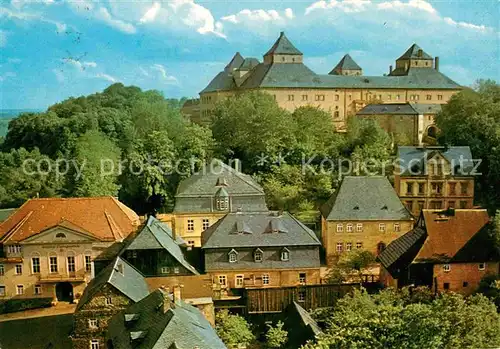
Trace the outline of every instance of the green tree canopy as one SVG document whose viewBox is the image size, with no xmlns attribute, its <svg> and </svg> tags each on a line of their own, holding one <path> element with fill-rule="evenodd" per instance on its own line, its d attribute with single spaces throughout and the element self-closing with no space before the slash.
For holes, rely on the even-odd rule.
<svg viewBox="0 0 500 349">
<path fill-rule="evenodd" d="M 280 321 L 278 321 L 275 326 L 268 325 L 268 330 L 266 334 L 266 346 L 269 348 L 283 348 L 288 339 L 288 332 L 283 329 L 284 323 Z"/>
<path fill-rule="evenodd" d="M 223 310 L 216 313 L 216 331 L 218 335 L 229 348 L 235 347 L 240 344 L 245 346 L 251 343 L 255 338 L 247 321 L 239 315 L 231 314 L 227 310 Z"/>
</svg>

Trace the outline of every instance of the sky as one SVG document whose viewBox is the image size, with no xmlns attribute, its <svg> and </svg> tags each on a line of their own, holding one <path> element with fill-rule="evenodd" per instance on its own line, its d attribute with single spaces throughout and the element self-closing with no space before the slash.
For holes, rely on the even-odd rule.
<svg viewBox="0 0 500 349">
<path fill-rule="evenodd" d="M 440 57 L 440 70 L 461 85 L 470 85 L 480 78 L 500 79 L 500 4 L 495 0 L 381 0 L 296 0 L 292 1 L 168 0 L 97 0 L 0 0 L 0 109 L 43 108 L 72 96 L 86 95 L 101 91 L 114 82 L 162 91 L 166 97 L 195 97 L 238 51 L 245 57 L 260 58 L 269 49 L 282 31 L 304 54 L 304 63 L 319 74 L 327 74 L 346 52 L 363 68 L 365 75 L 381 75 L 388 72 L 390 66 L 414 42 L 431 55 Z"/>
</svg>

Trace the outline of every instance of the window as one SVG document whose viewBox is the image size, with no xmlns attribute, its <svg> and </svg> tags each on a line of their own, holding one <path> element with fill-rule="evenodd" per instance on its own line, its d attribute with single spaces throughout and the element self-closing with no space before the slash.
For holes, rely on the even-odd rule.
<svg viewBox="0 0 500 349">
<path fill-rule="evenodd" d="M 406 201 L 406 206 L 409 211 L 412 211 L 413 209 L 413 202 L 411 201 Z"/>
<path fill-rule="evenodd" d="M 224 211 L 222 210 L 227 210 L 229 207 L 229 198 L 227 197 L 217 197 L 216 202 L 216 203 L 217 210 Z"/>
<path fill-rule="evenodd" d="M 345 250 L 347 251 L 351 251 L 352 249 L 352 244 L 351 242 L 347 242 L 346 245 L 346 246 Z"/>
<path fill-rule="evenodd" d="M 463 282 L 463 287 L 466 288 L 464 287 L 468 287 L 468 282 L 466 281 Z"/>
<path fill-rule="evenodd" d="M 15 274 L 18 275 L 22 275 L 22 266 L 21 264 L 17 264 L 16 266 L 15 264 Z"/>
<path fill-rule="evenodd" d="M 262 262 L 263 258 L 263 254 L 261 250 L 259 249 L 257 249 L 254 253 L 254 261 L 257 262 Z"/>
<path fill-rule="evenodd" d="M 299 273 L 299 283 L 302 284 L 306 284 L 306 273 Z"/>
<path fill-rule="evenodd" d="M 66 235 L 63 233 L 57 233 L 56 236 L 56 238 L 66 238 Z"/>
<path fill-rule="evenodd" d="M 361 223 L 357 223 L 357 232 L 362 232 L 363 230 L 363 224 Z"/>
<path fill-rule="evenodd" d="M 170 273 L 170 268 L 168 267 L 161 267 L 161 272 L 162 274 L 166 274 Z"/>
<path fill-rule="evenodd" d="M 461 194 L 463 195 L 467 195 L 468 191 L 468 182 L 462 182 L 461 185 Z"/>
<path fill-rule="evenodd" d="M 173 270 L 174 268 L 174 273 L 177 274 L 181 273 L 180 272 L 180 268 L 178 267 L 174 267 Z"/>
<path fill-rule="evenodd" d="M 57 256 L 51 256 L 50 255 L 49 260 L 50 273 L 57 273 L 58 271 Z"/>
<path fill-rule="evenodd" d="M 340 115 L 339 111 L 335 111 L 334 114 L 334 118 L 339 118 L 340 116 Z"/>
<path fill-rule="evenodd" d="M 298 291 L 298 301 L 301 302 L 305 302 L 306 294 L 306 292 L 302 290 L 303 291 Z"/>
<path fill-rule="evenodd" d="M 92 260 L 90 255 L 86 255 L 85 258 L 85 271 L 87 272 L 91 272 L 92 268 Z"/>
<path fill-rule="evenodd" d="M 235 286 L 238 287 L 243 287 L 244 283 L 244 275 L 236 275 L 235 278 Z"/>
<path fill-rule="evenodd" d="M 210 225 L 209 223 L 209 219 L 203 219 L 202 222 L 202 229 L 204 230 L 208 229 Z"/>
<path fill-rule="evenodd" d="M 448 207 L 453 209 L 454 207 L 455 209 L 455 201 L 449 201 L 448 203 Z"/>
<path fill-rule="evenodd" d="M 379 242 L 377 245 L 377 254 L 379 254 L 386 248 L 386 244 L 382 242 Z"/>
<path fill-rule="evenodd" d="M 263 274 L 262 277 L 262 281 L 263 285 L 269 285 L 270 281 L 270 278 L 269 274 Z"/>
<path fill-rule="evenodd" d="M 418 186 L 418 193 L 420 194 L 424 194 L 425 190 L 425 184 L 423 183 L 419 183 Z"/>
<path fill-rule="evenodd" d="M 419 95 L 415 95 L 415 100 L 419 100 Z"/>
<path fill-rule="evenodd" d="M 89 319 L 88 322 L 88 326 L 90 329 L 94 329 L 98 328 L 98 320 L 96 319 Z"/>
<path fill-rule="evenodd" d="M 439 100 L 443 100 L 443 96 L 441 95 L 437 95 L 437 99 Z"/>
<path fill-rule="evenodd" d="M 388 101 L 392 100 L 392 95 L 388 94 L 387 96 L 387 100 L 390 100 Z"/>
<path fill-rule="evenodd" d="M 33 274 L 37 274 L 40 273 L 40 258 L 38 257 L 33 257 L 32 260 L 32 272 Z"/>
<path fill-rule="evenodd" d="M 449 183 L 449 195 L 455 195 L 456 193 L 456 183 Z"/>
<path fill-rule="evenodd" d="M 337 230 L 336 228 L 337 232 L 343 232 L 343 224 L 337 224 Z"/>
<path fill-rule="evenodd" d="M 340 96 L 337 94 L 335 96 L 335 101 L 339 101 Z"/>
<path fill-rule="evenodd" d="M 450 264 L 444 264 L 443 266 L 443 270 L 444 272 L 448 272 L 452 269 L 451 268 Z"/>
<path fill-rule="evenodd" d="M 67 260 L 68 265 L 67 263 L 68 272 L 70 273 L 74 273 L 76 271 L 75 262 L 75 257 L 73 256 L 69 256 L 68 255 Z"/>
<path fill-rule="evenodd" d="M 443 287 L 445 291 L 446 290 L 450 290 L 449 289 L 450 284 L 448 283 L 444 283 Z"/>
<path fill-rule="evenodd" d="M 227 280 L 226 275 L 219 275 L 218 277 L 218 281 L 219 285 L 226 286 L 227 284 Z"/>
<path fill-rule="evenodd" d="M 42 286 L 40 285 L 35 285 L 34 287 L 34 291 L 35 295 L 41 295 L 42 293 Z"/>
<path fill-rule="evenodd" d="M 17 287 L 16 294 L 19 295 L 23 295 L 24 293 L 24 286 L 22 285 L 17 285 Z"/>
<path fill-rule="evenodd" d="M 290 256 L 290 253 L 288 249 L 284 248 L 281 252 L 281 260 L 284 261 L 288 261 Z"/>
<path fill-rule="evenodd" d="M 442 209 L 442 202 L 440 201 L 431 201 L 430 206 L 431 209 Z"/>
<path fill-rule="evenodd" d="M 426 94 L 426 100 L 432 100 L 432 95 L 428 94 L 427 96 Z"/>
<path fill-rule="evenodd" d="M 302 101 L 307 101 L 308 99 L 308 95 L 302 95 Z"/>
<path fill-rule="evenodd" d="M 92 339 L 90 343 L 90 349 L 99 349 L 99 341 L 97 340 Z"/>
<path fill-rule="evenodd" d="M 418 209 L 421 211 L 424 207 L 425 206 L 425 202 L 423 201 L 418 201 Z"/>
<path fill-rule="evenodd" d="M 481 269 L 481 271 L 485 270 L 486 265 L 484 264 L 486 263 L 479 263 L 478 267 L 480 271 Z"/>
<path fill-rule="evenodd" d="M 407 195 L 412 195 L 413 193 L 413 183 L 407 183 Z"/>
<path fill-rule="evenodd" d="M 230 263 L 234 263 L 237 262 L 237 252 L 235 250 L 231 250 L 228 255 L 229 257 L 229 261 Z"/>
<path fill-rule="evenodd" d="M 442 183 L 432 183 L 432 194 L 441 194 L 442 192 L 442 185 L 443 187 Z"/>
<path fill-rule="evenodd" d="M 460 201 L 460 208 L 463 209 L 467 208 L 467 201 Z"/>
<path fill-rule="evenodd" d="M 112 305 L 112 298 L 110 297 L 106 297 L 105 300 L 105 305 Z"/>
<path fill-rule="evenodd" d="M 188 219 L 187 222 L 187 230 L 190 231 L 194 231 L 194 220 L 192 219 Z"/>
<path fill-rule="evenodd" d="M 400 96 L 398 93 L 396 96 L 396 100 L 400 100 Z"/>
<path fill-rule="evenodd" d="M 294 101 L 294 95 L 288 95 L 288 101 Z"/>
<path fill-rule="evenodd" d="M 398 223 L 394 223 L 394 231 L 396 232 L 400 232 L 400 224 Z"/>
<path fill-rule="evenodd" d="M 357 250 L 358 249 L 362 249 L 363 247 L 363 243 L 361 242 L 357 242 L 356 245 Z"/>
<path fill-rule="evenodd" d="M 196 241 L 190 240 L 188 240 L 188 245 L 190 246 L 194 246 L 195 242 Z"/>
<path fill-rule="evenodd" d="M 343 244 L 342 242 L 338 242 L 336 245 L 336 251 L 338 252 L 342 252 L 343 250 Z"/>
<path fill-rule="evenodd" d="M 0 264 L 0 276 L 4 276 L 5 274 L 5 268 L 3 264 Z"/>
<path fill-rule="evenodd" d="M 325 101 L 325 95 L 315 95 L 315 100 L 318 101 Z"/>
<path fill-rule="evenodd" d="M 385 232 L 385 223 L 379 223 L 379 231 L 381 232 Z"/>
<path fill-rule="evenodd" d="M 6 294 L 6 290 L 5 286 L 1 285 L 0 288 L 0 297 L 4 297 Z"/>
<path fill-rule="evenodd" d="M 353 230 L 353 224 L 349 223 L 346 225 L 346 231 L 348 232 L 352 232 Z"/>
</svg>

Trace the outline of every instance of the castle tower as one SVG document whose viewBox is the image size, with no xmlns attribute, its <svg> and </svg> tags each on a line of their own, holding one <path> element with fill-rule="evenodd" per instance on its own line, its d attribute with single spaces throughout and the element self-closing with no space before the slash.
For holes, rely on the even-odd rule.
<svg viewBox="0 0 500 349">
<path fill-rule="evenodd" d="M 330 75 L 346 75 L 351 76 L 358 75 L 362 75 L 362 69 L 352 58 L 349 54 L 346 54 L 333 69 L 329 74 Z"/>
<path fill-rule="evenodd" d="M 284 32 L 281 32 L 279 37 L 271 48 L 264 56 L 264 64 L 279 63 L 303 63 L 303 55 L 289 40 L 286 36 Z"/>
<path fill-rule="evenodd" d="M 407 75 L 410 68 L 433 68 L 433 57 L 428 54 L 421 48 L 416 44 L 413 44 L 403 55 L 396 60 L 396 68 L 394 71 L 390 71 L 390 75 Z"/>
</svg>

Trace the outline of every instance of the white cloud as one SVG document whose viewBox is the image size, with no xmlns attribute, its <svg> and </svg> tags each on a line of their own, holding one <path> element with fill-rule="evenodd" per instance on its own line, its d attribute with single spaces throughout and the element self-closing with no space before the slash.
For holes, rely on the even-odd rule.
<svg viewBox="0 0 500 349">
<path fill-rule="evenodd" d="M 153 22 L 158 14 L 161 8 L 161 4 L 159 2 L 155 2 L 144 14 L 141 18 L 140 21 L 140 23 L 144 23 Z"/>
<path fill-rule="evenodd" d="M 216 29 L 222 28 L 217 24 L 210 10 L 196 3 L 192 0 L 174 0 L 169 3 L 169 7 L 172 9 L 174 16 L 179 18 L 185 26 L 196 28 L 197 32 L 201 34 L 214 34 L 221 37 L 225 37 L 226 36 Z"/>
<path fill-rule="evenodd" d="M 104 73 L 100 73 L 95 75 L 95 78 L 103 79 L 110 82 L 114 83 L 118 81 L 116 78 L 110 75 Z"/>
<path fill-rule="evenodd" d="M 100 7 L 96 12 L 96 18 L 97 18 L 112 27 L 123 32 L 128 34 L 132 34 L 136 33 L 136 28 L 131 24 L 121 20 L 113 17 L 105 7 Z"/>
<path fill-rule="evenodd" d="M 166 69 L 163 65 L 159 64 L 155 64 L 151 66 L 151 69 L 154 70 L 158 71 L 160 74 L 160 79 L 164 81 L 166 83 L 177 83 L 178 81 L 174 76 L 168 75 Z"/>
<path fill-rule="evenodd" d="M 450 25 L 469 29 L 480 31 L 482 32 L 491 31 L 492 29 L 483 25 L 477 25 L 465 22 L 457 22 L 450 18 L 451 17 L 446 17 L 442 19 L 444 20 L 444 22 Z"/>
<path fill-rule="evenodd" d="M 62 70 L 55 68 L 51 71 L 55 74 L 57 81 L 61 83 L 62 82 L 65 80 L 65 76 Z"/>
<path fill-rule="evenodd" d="M 5 31 L 1 30 L 0 31 L 0 47 L 5 47 L 7 43 L 7 33 Z"/>
<path fill-rule="evenodd" d="M 294 14 L 291 8 L 287 8 L 286 10 L 285 8 L 285 17 L 289 19 L 293 19 L 294 18 Z"/>
<path fill-rule="evenodd" d="M 0 8 L 0 18 L 5 17 L 9 19 L 24 21 L 37 20 L 46 23 L 54 25 L 56 28 L 56 32 L 60 33 L 66 31 L 67 27 L 65 23 L 46 18 L 38 14 L 29 13 L 27 12 L 15 11 L 5 8 Z"/>
<path fill-rule="evenodd" d="M 71 65 L 81 71 L 83 71 L 87 69 L 88 68 L 95 68 L 97 67 L 97 63 L 96 62 L 88 61 L 80 61 L 79 59 L 71 58 L 72 57 L 63 59 L 64 62 L 70 65 Z"/>
<path fill-rule="evenodd" d="M 293 11 L 289 8 L 287 8 L 282 16 L 278 11 L 274 10 L 265 10 L 261 9 L 253 10 L 246 9 L 242 10 L 236 14 L 226 16 L 221 18 L 221 20 L 235 24 L 250 21 L 260 22 L 273 21 L 281 21 L 293 18 Z"/>
<path fill-rule="evenodd" d="M 328 2 L 324 0 L 320 0 L 307 7 L 305 11 L 306 15 L 316 10 L 336 9 L 346 13 L 350 13 L 361 12 L 366 10 L 367 6 L 371 4 L 371 1 L 367 0 L 342 0 L 344 1 L 331 0 Z"/>
</svg>

